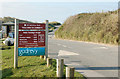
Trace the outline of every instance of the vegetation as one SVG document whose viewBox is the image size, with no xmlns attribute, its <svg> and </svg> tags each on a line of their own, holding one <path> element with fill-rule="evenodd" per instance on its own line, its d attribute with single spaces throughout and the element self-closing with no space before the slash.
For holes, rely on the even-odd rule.
<svg viewBox="0 0 120 79">
<path fill-rule="evenodd" d="M 46 65 L 46 61 L 42 59 L 41 60 L 39 56 L 26 56 L 28 57 L 22 56 L 23 57 L 18 57 L 18 67 L 19 65 L 18 69 L 14 69 L 13 66 L 14 66 L 13 64 L 14 60 L 13 62 L 14 58 L 13 57 L 14 55 L 13 50 L 14 52 L 14 47 L 12 46 L 10 47 L 11 49 L 2 50 L 2 78 L 4 79 L 12 77 L 21 77 L 19 78 L 24 77 L 44 77 L 42 78 L 49 77 L 56 77 L 56 60 L 53 60 L 53 62 L 52 66 L 48 67 Z M 75 72 L 75 77 L 83 77 L 80 79 L 84 79 L 84 77 L 80 74 L 77 72 Z M 65 66 L 63 67 L 65 68 Z M 65 73 L 65 69 L 64 70 Z"/>
<path fill-rule="evenodd" d="M 4 23 L 10 22 L 14 23 L 14 20 L 18 18 L 10 17 L 5 17 L 1 18 L 0 16 L 0 21 L 1 19 L 3 24 Z M 33 23 L 31 21 L 23 20 L 19 19 L 19 22 L 22 23 Z M 1 31 L 1 27 L 0 25 L 0 29 Z"/>
<path fill-rule="evenodd" d="M 14 20 L 18 18 L 10 17 L 2 17 L 4 18 L 0 18 L 0 21 L 1 19 L 3 23 L 9 22 L 13 22 L 14 24 Z M 19 22 L 22 23 L 33 23 L 31 21 L 23 20 L 19 19 Z"/>
<path fill-rule="evenodd" d="M 54 25 L 50 24 L 49 23 L 48 28 L 49 32 L 51 32 L 55 29 Z"/>
<path fill-rule="evenodd" d="M 48 24 L 57 25 L 61 25 L 61 23 L 54 21 L 55 22 L 51 22 Z"/>
<path fill-rule="evenodd" d="M 54 26 L 58 25 L 61 25 L 61 23 L 57 22 L 49 22 L 49 27 L 48 25 L 49 31 L 50 32 L 51 32 L 55 29 L 57 28 Z"/>
<path fill-rule="evenodd" d="M 94 13 L 83 13 L 73 16 L 69 17 L 64 23 L 55 33 L 56 38 L 68 39 L 75 40 L 83 41 L 94 42 L 98 43 L 113 44 L 117 45 L 120 42 L 118 38 L 118 11 L 108 11 L 110 12 Z"/>
</svg>

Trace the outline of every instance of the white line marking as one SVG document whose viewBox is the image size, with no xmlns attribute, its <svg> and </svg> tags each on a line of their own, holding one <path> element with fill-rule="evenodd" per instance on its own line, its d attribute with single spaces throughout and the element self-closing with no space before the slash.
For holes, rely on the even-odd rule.
<svg viewBox="0 0 120 79">
<path fill-rule="evenodd" d="M 69 64 L 64 64 L 67 65 L 81 65 L 77 63 L 71 63 Z"/>
<path fill-rule="evenodd" d="M 108 49 L 107 47 L 106 47 L 101 47 L 99 48 Z"/>
<path fill-rule="evenodd" d="M 73 47 L 67 47 L 71 49 Z"/>
<path fill-rule="evenodd" d="M 64 45 L 63 45 L 63 47 L 68 47 Z"/>
<path fill-rule="evenodd" d="M 95 47 L 97 48 L 93 48 L 96 49 L 109 49 L 106 47 Z"/>
<path fill-rule="evenodd" d="M 59 52 L 58 56 L 62 56 L 69 55 L 79 55 L 79 54 L 72 52 L 61 50 L 59 50 Z"/>
<path fill-rule="evenodd" d="M 62 44 L 56 44 L 60 46 Z"/>
</svg>

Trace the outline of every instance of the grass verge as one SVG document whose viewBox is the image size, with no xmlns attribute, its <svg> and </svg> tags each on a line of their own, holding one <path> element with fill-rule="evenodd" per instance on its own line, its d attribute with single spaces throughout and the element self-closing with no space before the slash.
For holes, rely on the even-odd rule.
<svg viewBox="0 0 120 79">
<path fill-rule="evenodd" d="M 26 77 L 43 77 L 41 78 L 48 77 L 56 77 L 56 60 L 53 60 L 53 65 L 49 67 L 46 66 L 46 61 L 42 59 L 41 60 L 39 56 L 28 56 L 18 57 L 18 68 L 16 69 L 13 68 L 14 64 L 13 65 L 14 61 L 14 56 L 13 58 L 14 54 L 14 47 L 12 46 L 10 47 L 11 49 L 0 50 L 2 53 L 2 78 L 4 79 L 12 77 L 16 78 L 14 77 L 21 77 L 19 78 Z M 79 74 L 80 73 L 75 72 L 75 77 L 81 77 L 81 79 L 84 79 L 83 75 Z M 65 65 L 64 67 L 64 77 L 65 75 Z"/>
</svg>

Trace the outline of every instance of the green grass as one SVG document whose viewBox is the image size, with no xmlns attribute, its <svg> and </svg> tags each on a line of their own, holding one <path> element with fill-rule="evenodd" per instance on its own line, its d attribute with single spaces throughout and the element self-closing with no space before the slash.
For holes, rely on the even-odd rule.
<svg viewBox="0 0 120 79">
<path fill-rule="evenodd" d="M 55 71 L 49 67 L 46 67 L 46 61 L 42 60 L 40 60 L 39 56 L 37 57 L 31 57 L 33 56 L 29 57 L 19 57 L 18 60 L 18 69 L 14 69 L 13 66 L 13 62 L 14 64 L 13 59 L 13 53 L 14 49 L 11 49 L 7 50 L 3 50 L 2 53 L 2 72 L 3 78 L 8 77 L 46 77 L 44 76 L 48 77 L 52 77 L 55 76 Z"/>
<path fill-rule="evenodd" d="M 48 67 L 46 65 L 46 61 L 42 59 L 41 60 L 39 56 L 30 56 L 18 57 L 18 68 L 16 69 L 13 68 L 14 64 L 13 65 L 14 61 L 14 57 L 13 59 L 14 54 L 13 51 L 14 53 L 14 48 L 13 46 L 9 47 L 12 49 L 0 50 L 2 53 L 2 77 L 3 79 L 13 77 L 56 77 L 56 60 L 53 60 L 53 62 L 52 66 Z M 80 79 L 84 79 L 84 77 L 80 74 L 76 72 L 75 73 L 75 77 L 83 77 Z M 65 73 L 65 68 L 64 71 Z"/>
<path fill-rule="evenodd" d="M 94 13 L 83 13 L 69 17 L 64 23 L 55 33 L 56 38 L 67 39 L 73 40 L 84 41 L 93 42 L 100 43 L 111 44 L 118 45 L 119 42 L 120 44 L 120 40 L 118 38 L 118 12 L 116 11 L 112 11 L 110 12 Z"/>
</svg>

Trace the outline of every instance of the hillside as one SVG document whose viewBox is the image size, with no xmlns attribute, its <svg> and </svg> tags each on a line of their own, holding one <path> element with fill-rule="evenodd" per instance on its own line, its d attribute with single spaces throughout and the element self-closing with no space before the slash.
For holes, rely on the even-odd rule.
<svg viewBox="0 0 120 79">
<path fill-rule="evenodd" d="M 14 22 L 15 18 L 13 17 L 5 17 L 1 18 L 0 16 L 0 20 L 2 20 L 2 23 L 11 22 L 15 23 Z M 56 25 L 61 25 L 61 23 L 57 22 L 50 22 L 48 28 L 49 26 L 49 31 L 52 31 L 57 28 L 53 27 Z M 19 19 L 19 22 L 22 23 L 33 23 L 33 22 L 25 20 L 23 20 Z M 1 27 L 0 25 L 0 29 L 1 31 Z"/>
<path fill-rule="evenodd" d="M 1 18 L 0 16 L 0 21 L 1 19 L 2 23 L 13 22 L 14 24 L 15 18 L 13 17 L 5 17 Z M 23 20 L 19 19 L 19 22 L 22 23 L 33 23 L 31 21 Z M 0 29 L 1 31 L 1 27 L 0 25 Z"/>
<path fill-rule="evenodd" d="M 68 39 L 75 40 L 83 41 L 94 42 L 99 43 L 114 44 L 118 44 L 118 11 L 108 11 L 110 12 L 94 13 L 83 13 L 69 17 L 64 23 L 55 33 L 56 38 Z"/>
<path fill-rule="evenodd" d="M 15 18 L 13 17 L 2 17 L 4 18 L 0 18 L 0 21 L 1 19 L 3 23 L 9 22 L 13 22 L 14 23 Z M 19 19 L 19 22 L 22 23 L 26 22 L 27 23 L 33 23 L 31 21 L 23 20 Z"/>
</svg>

